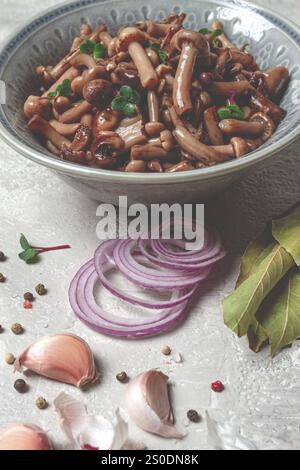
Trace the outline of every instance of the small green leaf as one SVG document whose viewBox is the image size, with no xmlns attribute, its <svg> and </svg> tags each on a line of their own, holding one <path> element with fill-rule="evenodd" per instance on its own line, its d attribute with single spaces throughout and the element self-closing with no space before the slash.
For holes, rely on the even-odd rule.
<svg viewBox="0 0 300 470">
<path fill-rule="evenodd" d="M 28 250 L 26 249 L 31 248 L 31 246 L 28 241 L 24 235 L 25 234 L 21 234 L 20 240 L 20 244 L 23 249 L 24 250 Z"/>
<path fill-rule="evenodd" d="M 48 95 L 48 97 L 56 97 L 56 92 L 49 92 Z"/>
<path fill-rule="evenodd" d="M 107 47 L 103 44 L 99 43 L 94 46 L 93 56 L 95 60 L 98 60 L 105 57 L 107 54 Z"/>
<path fill-rule="evenodd" d="M 137 109 L 135 105 L 131 103 L 128 103 L 124 106 L 123 111 L 124 115 L 128 117 L 132 117 L 136 115 L 137 113 Z"/>
<path fill-rule="evenodd" d="M 27 249 L 20 253 L 19 256 L 20 259 L 26 262 L 29 262 L 33 260 L 38 256 L 38 252 L 33 248 L 27 248 Z"/>
<path fill-rule="evenodd" d="M 206 35 L 210 33 L 211 32 L 210 30 L 206 28 L 203 28 L 199 30 L 199 34 L 200 33 L 204 35 Z"/>
<path fill-rule="evenodd" d="M 265 330 L 264 329 L 257 320 L 258 319 L 254 318 L 248 329 L 247 335 L 249 343 L 250 349 L 256 353 L 258 353 L 262 348 L 265 345 L 269 342 L 269 338 Z"/>
<path fill-rule="evenodd" d="M 160 44 L 158 43 L 152 43 L 151 45 L 151 49 L 158 53 L 160 50 Z"/>
<path fill-rule="evenodd" d="M 216 38 L 224 33 L 223 32 L 223 31 L 219 29 L 216 29 L 212 31 L 213 37 Z"/>
<path fill-rule="evenodd" d="M 131 99 L 133 94 L 133 89 L 129 86 L 125 86 L 127 85 L 120 87 L 120 95 L 127 101 Z"/>
<path fill-rule="evenodd" d="M 83 54 L 87 54 L 87 55 L 89 54 L 89 50 L 88 46 L 84 43 L 85 44 L 81 44 L 80 47 L 80 52 Z"/>
<path fill-rule="evenodd" d="M 161 48 L 159 43 L 154 43 L 152 44 L 151 45 L 151 49 L 155 51 L 158 55 L 161 61 L 161 62 L 165 64 L 168 60 L 168 54 L 163 50 Z"/>
<path fill-rule="evenodd" d="M 124 108 L 127 103 L 126 102 L 125 98 L 121 96 L 117 96 L 119 97 L 114 98 L 111 104 L 112 110 L 115 111 L 123 111 Z"/>
<path fill-rule="evenodd" d="M 237 104 L 232 104 L 234 105 L 227 105 L 226 107 L 220 108 L 218 109 L 217 113 L 219 117 L 221 120 L 226 119 L 231 119 L 244 120 L 245 116 L 243 111 L 242 110 Z"/>
<path fill-rule="evenodd" d="M 97 43 L 89 39 L 86 39 L 84 43 L 80 45 L 80 51 L 82 54 L 86 54 L 90 55 L 93 54 L 95 47 Z"/>
<path fill-rule="evenodd" d="M 218 115 L 221 120 L 228 119 L 230 118 L 230 114 L 229 110 L 225 107 L 218 109 L 217 113 Z"/>
<path fill-rule="evenodd" d="M 139 94 L 136 90 L 132 90 L 132 94 L 129 100 L 128 101 L 133 104 L 139 104 L 139 103 L 141 99 L 141 98 Z"/>
</svg>

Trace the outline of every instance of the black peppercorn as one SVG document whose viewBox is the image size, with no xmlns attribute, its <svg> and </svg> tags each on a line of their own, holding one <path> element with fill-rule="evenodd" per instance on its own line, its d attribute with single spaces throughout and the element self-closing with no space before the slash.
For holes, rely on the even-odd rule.
<svg viewBox="0 0 300 470">
<path fill-rule="evenodd" d="M 129 380 L 129 378 L 126 372 L 123 371 L 121 372 L 116 375 L 116 379 L 121 383 L 127 383 Z"/>
<path fill-rule="evenodd" d="M 30 292 L 26 292 L 28 293 L 25 293 L 23 297 L 24 297 L 24 300 L 26 300 L 30 302 L 33 302 L 34 298 L 33 294 Z"/>
<path fill-rule="evenodd" d="M 1 251 L 0 252 L 0 262 L 1 262 L 5 261 L 6 257 L 4 253 Z"/>
<path fill-rule="evenodd" d="M 0 283 L 4 283 L 6 279 L 6 278 L 1 272 L 0 274 Z"/>
<path fill-rule="evenodd" d="M 187 417 L 191 422 L 195 423 L 199 423 L 201 420 L 201 418 L 199 414 L 196 410 L 189 410 L 187 413 Z"/>
<path fill-rule="evenodd" d="M 15 381 L 14 386 L 15 390 L 20 393 L 26 393 L 26 392 L 28 388 L 26 383 L 23 379 L 19 379 Z"/>
</svg>

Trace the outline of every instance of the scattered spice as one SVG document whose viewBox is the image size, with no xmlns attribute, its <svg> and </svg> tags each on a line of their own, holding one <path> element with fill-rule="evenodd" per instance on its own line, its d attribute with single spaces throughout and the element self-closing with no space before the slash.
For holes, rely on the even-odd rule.
<svg viewBox="0 0 300 470">
<path fill-rule="evenodd" d="M 121 383 L 127 383 L 129 380 L 129 378 L 126 372 L 124 371 L 121 372 L 116 375 L 116 379 Z"/>
<path fill-rule="evenodd" d="M 224 391 L 225 388 L 222 382 L 221 381 L 217 381 L 213 383 L 212 383 L 211 387 L 212 391 L 217 392 L 215 393 L 220 393 Z"/>
<path fill-rule="evenodd" d="M 22 325 L 18 323 L 16 323 L 11 326 L 11 330 L 14 334 L 19 335 L 21 335 L 24 331 L 24 329 Z"/>
<path fill-rule="evenodd" d="M 161 349 L 161 353 L 166 356 L 169 356 L 170 355 L 172 351 L 170 347 L 167 345 L 163 346 Z"/>
<path fill-rule="evenodd" d="M 0 283 L 4 283 L 6 279 L 6 278 L 1 272 L 0 274 Z"/>
<path fill-rule="evenodd" d="M 0 252 L 0 262 L 4 262 L 6 258 L 5 254 L 1 251 Z"/>
<path fill-rule="evenodd" d="M 43 410 L 47 408 L 48 407 L 48 403 L 44 397 L 39 397 L 37 398 L 35 403 L 38 409 Z"/>
<path fill-rule="evenodd" d="M 26 393 L 26 392 L 28 389 L 28 387 L 26 383 L 23 379 L 19 379 L 15 381 L 14 386 L 15 390 L 20 393 Z"/>
<path fill-rule="evenodd" d="M 189 420 L 190 421 L 194 423 L 199 423 L 201 420 L 199 413 L 195 410 L 192 409 L 187 412 L 187 417 Z"/>
<path fill-rule="evenodd" d="M 23 297 L 24 297 L 24 300 L 26 300 L 30 302 L 33 302 L 34 301 L 34 297 L 32 293 L 30 292 L 26 292 Z"/>
<path fill-rule="evenodd" d="M 35 289 L 36 293 L 41 296 L 45 295 L 47 292 L 46 288 L 45 288 L 44 284 L 41 284 L 41 283 L 37 285 Z"/>
<path fill-rule="evenodd" d="M 0 332 L 1 334 L 4 330 L 1 324 L 0 326 Z"/>
<path fill-rule="evenodd" d="M 24 300 L 23 305 L 24 309 L 32 309 L 32 303 L 28 300 Z"/>
<path fill-rule="evenodd" d="M 179 353 L 175 353 L 172 358 L 175 363 L 179 364 L 183 362 L 183 358 L 181 354 Z"/>
<path fill-rule="evenodd" d="M 6 353 L 5 356 L 5 362 L 10 365 L 13 365 L 16 359 L 14 355 L 10 353 Z"/>
<path fill-rule="evenodd" d="M 40 254 L 51 251 L 55 251 L 59 250 L 70 249 L 70 245 L 65 245 L 46 248 L 48 247 L 35 247 L 31 245 L 23 234 L 21 234 L 20 243 L 21 246 L 23 250 L 20 254 L 19 252 L 19 258 L 27 263 L 33 263 L 37 261 Z"/>
</svg>

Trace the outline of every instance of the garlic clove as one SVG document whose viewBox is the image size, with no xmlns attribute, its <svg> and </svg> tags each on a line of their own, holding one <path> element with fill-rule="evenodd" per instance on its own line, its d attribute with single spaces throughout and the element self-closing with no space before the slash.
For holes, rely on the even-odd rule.
<svg viewBox="0 0 300 470">
<path fill-rule="evenodd" d="M 116 412 L 116 418 L 114 424 L 101 416 L 92 416 L 88 415 L 85 406 L 79 401 L 73 398 L 65 393 L 61 393 L 54 401 L 55 407 L 60 417 L 62 428 L 69 439 L 73 443 L 80 449 L 85 450 L 120 450 L 124 445 L 128 437 L 128 424 L 122 419 L 118 409 Z"/>
<path fill-rule="evenodd" d="M 29 450 L 36 450 L 40 451 L 52 449 L 51 445 L 46 434 L 42 429 L 38 427 L 33 425 L 21 424 L 15 423 L 17 424 L 11 424 L 0 430 L 0 451 L 5 450 L 12 450 L 16 451 Z"/>
<path fill-rule="evenodd" d="M 161 372 L 156 370 L 151 370 L 139 375 L 131 381 L 127 387 L 125 400 L 128 413 L 133 420 L 141 429 L 160 436 L 168 438 L 177 438 L 181 439 L 185 436 L 176 430 L 174 423 L 174 419 L 169 401 L 167 381 L 168 377 Z"/>
<path fill-rule="evenodd" d="M 98 378 L 98 374 L 96 369 L 92 352 L 87 343 L 82 339 L 74 335 L 66 334 L 59 334 L 57 335 L 43 337 L 27 347 L 16 361 L 15 366 L 16 370 L 21 371 L 24 367 L 38 374 L 54 380 L 73 385 L 79 388 L 83 388 L 89 384 L 95 382 Z"/>
</svg>

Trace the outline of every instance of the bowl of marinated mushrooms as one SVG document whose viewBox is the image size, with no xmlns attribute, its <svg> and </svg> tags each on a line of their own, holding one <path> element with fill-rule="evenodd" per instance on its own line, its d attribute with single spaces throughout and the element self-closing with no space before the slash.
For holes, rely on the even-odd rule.
<svg viewBox="0 0 300 470">
<path fill-rule="evenodd" d="M 237 1 L 185 1 L 183 5 L 172 7 L 172 2 L 162 7 L 160 1 L 141 2 L 127 1 L 95 1 L 65 4 L 47 11 L 17 31 L 0 53 L 0 78 L 6 85 L 6 101 L 0 108 L 0 134 L 6 142 L 24 156 L 55 171 L 72 186 L 100 201 L 117 203 L 120 195 L 129 197 L 129 202 L 157 203 L 188 202 L 202 199 L 225 189 L 253 169 L 258 169 L 300 135 L 300 115 L 298 83 L 300 79 L 300 32 L 296 26 L 266 10 Z"/>
</svg>

